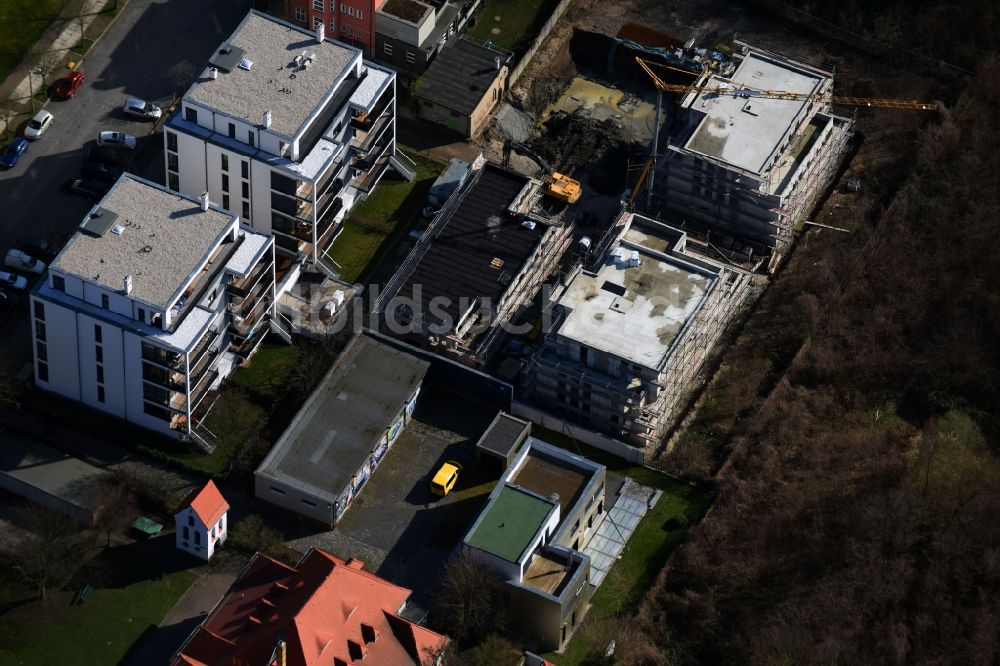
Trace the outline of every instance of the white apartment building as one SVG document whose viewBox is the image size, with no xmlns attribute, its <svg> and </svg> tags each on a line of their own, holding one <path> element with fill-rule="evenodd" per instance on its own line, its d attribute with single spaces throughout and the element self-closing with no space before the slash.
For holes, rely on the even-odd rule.
<svg viewBox="0 0 1000 666">
<path fill-rule="evenodd" d="M 31 295 L 36 386 L 169 436 L 204 442 L 194 429 L 198 422 L 204 396 L 257 348 L 266 331 L 275 298 L 273 238 L 241 225 L 239 217 L 207 202 L 180 195 L 155 184 L 126 173 L 88 213 L 79 228 L 52 263 L 45 278 Z"/>
<path fill-rule="evenodd" d="M 295 259 L 293 271 L 279 271 L 279 293 L 294 282 L 303 259 L 319 263 L 351 208 L 371 192 L 395 157 L 395 74 L 363 59 L 360 50 L 326 38 L 321 24 L 315 33 L 252 10 L 214 53 L 204 71 L 186 92 L 164 129 L 167 187 L 195 198 L 207 191 L 212 202 L 236 213 L 257 231 L 274 234 L 278 254 Z"/>
</svg>

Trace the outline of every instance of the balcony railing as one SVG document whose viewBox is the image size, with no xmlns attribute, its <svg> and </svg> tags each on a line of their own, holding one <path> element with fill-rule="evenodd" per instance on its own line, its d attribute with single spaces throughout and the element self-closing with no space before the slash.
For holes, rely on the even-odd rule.
<svg viewBox="0 0 1000 666">
<path fill-rule="evenodd" d="M 242 278 L 234 279 L 227 287 L 227 291 L 232 295 L 238 297 L 245 297 L 249 291 L 255 288 L 263 276 L 270 273 L 273 266 L 272 256 L 269 252 L 257 265 L 246 278 Z"/>
<path fill-rule="evenodd" d="M 191 376 L 194 377 L 203 369 L 203 364 L 206 358 L 213 356 L 209 351 L 221 335 L 221 331 L 217 330 L 210 330 L 205 335 L 201 341 L 189 356 L 189 360 L 191 371 Z"/>
<path fill-rule="evenodd" d="M 270 302 L 270 297 L 263 297 L 255 304 L 250 313 L 244 316 L 234 315 L 230 325 L 231 330 L 237 335 L 243 337 L 249 336 L 259 322 L 263 319 L 269 308 Z"/>
<path fill-rule="evenodd" d="M 232 314 L 243 317 L 253 310 L 262 298 L 270 297 L 271 285 L 270 281 L 260 280 L 252 292 L 245 297 L 233 299 L 229 306 L 229 310 Z"/>
<path fill-rule="evenodd" d="M 313 238 L 312 229 L 312 223 L 302 220 L 295 220 L 278 215 L 272 215 L 272 230 L 283 235 L 293 237 L 301 241 L 308 242 L 312 242 Z"/>
<path fill-rule="evenodd" d="M 169 371 L 159 366 L 143 362 L 142 371 L 143 380 L 157 385 L 172 391 L 182 391 L 186 390 L 183 373 Z"/>
<path fill-rule="evenodd" d="M 183 370 L 184 364 L 184 359 L 182 355 L 157 348 L 151 349 L 144 347 L 142 351 L 142 359 L 156 364 L 170 370 Z"/>
</svg>

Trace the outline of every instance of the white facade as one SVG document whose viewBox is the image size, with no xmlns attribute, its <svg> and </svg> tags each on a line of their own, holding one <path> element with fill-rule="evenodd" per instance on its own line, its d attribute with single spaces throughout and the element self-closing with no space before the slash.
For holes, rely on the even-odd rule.
<svg viewBox="0 0 1000 666">
<path fill-rule="evenodd" d="M 245 54 L 250 67 L 221 68 L 215 57 L 182 99 L 177 112 L 169 119 L 164 130 L 167 187 L 192 197 L 208 192 L 212 203 L 238 214 L 257 231 L 275 234 L 278 252 L 318 263 L 353 206 L 376 186 L 395 151 L 395 73 L 362 60 L 361 51 L 257 12 L 250 12 L 219 50 L 231 48 Z M 308 55 L 310 60 L 302 66 L 288 61 Z"/>
<path fill-rule="evenodd" d="M 224 543 L 228 535 L 228 511 L 222 513 L 221 517 L 210 526 L 205 525 L 190 505 L 175 514 L 176 544 L 178 549 L 207 561 L 213 556 L 216 545 Z"/>
<path fill-rule="evenodd" d="M 36 386 L 179 440 L 192 437 L 201 400 L 228 375 L 234 366 L 253 352 L 262 339 L 274 301 L 274 240 L 240 225 L 239 218 L 217 208 L 204 209 L 200 202 L 179 196 L 149 182 L 129 175 L 123 177 L 91 212 L 49 268 L 46 278 L 31 295 Z M 98 214 L 115 216 L 115 226 L 96 234 L 84 228 Z M 126 276 L 117 289 L 117 274 Z"/>
</svg>

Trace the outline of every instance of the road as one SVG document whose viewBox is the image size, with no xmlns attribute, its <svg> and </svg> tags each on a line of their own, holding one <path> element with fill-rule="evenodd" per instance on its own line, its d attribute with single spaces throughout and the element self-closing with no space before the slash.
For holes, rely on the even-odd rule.
<svg viewBox="0 0 1000 666">
<path fill-rule="evenodd" d="M 74 231 L 92 204 L 88 200 L 60 192 L 61 183 L 77 176 L 84 157 L 101 130 L 120 130 L 141 137 L 150 135 L 154 124 L 128 118 L 119 110 L 127 97 L 139 97 L 163 106 L 184 91 L 216 47 L 232 31 L 251 6 L 249 0 L 130 0 L 99 42 L 87 54 L 80 69 L 87 78 L 74 99 L 50 102 L 46 108 L 54 115 L 54 123 L 42 138 L 32 143 L 14 168 L 0 173 L 0 252 L 4 252 L 21 236 L 42 237 L 61 245 Z M 0 358 L 16 370 L 30 359 L 30 339 L 25 308 L 18 312 L 0 312 L 0 334 L 5 341 Z"/>
</svg>

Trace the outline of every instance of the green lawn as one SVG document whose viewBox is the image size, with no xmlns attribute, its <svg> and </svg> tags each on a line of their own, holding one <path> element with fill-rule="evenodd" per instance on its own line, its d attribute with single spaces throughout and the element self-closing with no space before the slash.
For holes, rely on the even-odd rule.
<svg viewBox="0 0 1000 666">
<path fill-rule="evenodd" d="M 387 173 L 369 198 L 355 207 L 329 252 L 329 257 L 334 263 L 333 268 L 341 273 L 341 279 L 347 282 L 355 282 L 360 280 L 380 252 L 388 248 L 386 241 L 391 238 L 400 238 L 416 220 L 425 204 L 426 195 L 434 181 L 445 167 L 444 163 L 419 155 L 406 153 L 416 164 L 417 178 L 412 182 L 401 180 L 393 172 Z"/>
<path fill-rule="evenodd" d="M 621 558 L 614 566 L 591 600 L 592 606 L 582 627 L 570 642 L 564 654 L 551 653 L 544 656 L 558 666 L 571 666 L 583 663 L 592 647 L 583 637 L 588 626 L 594 634 L 602 634 L 591 625 L 611 625 L 617 615 L 629 616 L 639 604 L 672 552 L 682 541 L 688 528 L 700 520 L 711 500 L 711 493 L 645 467 L 630 464 L 620 458 L 583 444 L 576 445 L 566 435 L 544 430 L 534 435 L 546 441 L 561 446 L 606 466 L 610 472 L 630 477 L 640 484 L 662 490 L 662 495 L 653 509 L 646 514 L 630 539 Z"/>
<path fill-rule="evenodd" d="M 229 381 L 234 385 L 241 387 L 263 398 L 275 400 L 285 392 L 290 376 L 298 357 L 298 347 L 269 339 L 264 341 L 252 357 L 248 366 L 240 368 L 232 375 Z"/>
<path fill-rule="evenodd" d="M 552 12 L 558 4 L 558 0 L 486 0 L 476 15 L 476 24 L 466 31 L 466 35 L 475 40 L 482 42 L 489 41 L 505 49 L 512 51 L 524 50 L 528 48 Z"/>
<path fill-rule="evenodd" d="M 17 635 L 9 637 L 0 648 L 3 663 L 45 666 L 56 664 L 72 664 L 78 666 L 117 664 L 148 627 L 158 625 L 177 601 L 198 577 L 186 570 L 167 574 L 163 579 L 140 580 L 122 588 L 96 589 L 87 604 L 58 609 L 57 619 L 41 618 L 17 628 Z"/>
<path fill-rule="evenodd" d="M 0 5 L 0 83 L 4 80 L 21 61 L 27 51 L 57 17 L 68 0 L 1 0 Z"/>
</svg>

